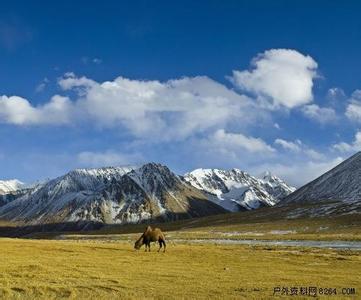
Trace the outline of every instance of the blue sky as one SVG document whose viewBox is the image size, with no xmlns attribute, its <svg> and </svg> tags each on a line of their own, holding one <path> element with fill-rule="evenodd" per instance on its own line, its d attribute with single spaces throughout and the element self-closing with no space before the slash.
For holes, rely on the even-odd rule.
<svg viewBox="0 0 361 300">
<path fill-rule="evenodd" d="M 157 1 L 105 1 L 96 4 L 85 1 L 63 1 L 55 3 L 40 1 L 13 1 L 2 4 L 0 15 L 0 179 L 18 178 L 26 182 L 60 175 L 72 168 L 132 164 L 154 161 L 166 164 L 176 172 L 183 173 L 199 167 L 240 168 L 254 174 L 270 170 L 295 185 L 300 185 L 322 173 L 361 148 L 361 91 L 361 58 L 361 22 L 359 15 L 361 3 L 348 0 L 347 5 L 337 1 L 186 1 L 179 2 Z"/>
</svg>

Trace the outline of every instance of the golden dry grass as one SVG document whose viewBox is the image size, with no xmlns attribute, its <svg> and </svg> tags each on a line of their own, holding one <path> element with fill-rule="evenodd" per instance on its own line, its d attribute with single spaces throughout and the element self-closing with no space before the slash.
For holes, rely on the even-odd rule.
<svg viewBox="0 0 361 300">
<path fill-rule="evenodd" d="M 0 247 L 2 260 L 0 266 L 0 298 L 23 299 L 120 299 L 234 299 L 272 299 L 274 286 L 303 286 L 334 287 L 340 289 L 344 287 L 356 287 L 357 296 L 361 298 L 361 255 L 357 252 L 323 250 L 317 249 L 255 247 L 228 245 L 205 245 L 169 244 L 167 253 L 155 253 L 157 247 L 153 245 L 153 251 L 149 253 L 133 250 L 131 241 L 121 242 L 29 240 L 15 239 L 0 239 Z M 340 295 L 330 299 L 342 299 Z M 356 299 L 349 296 L 343 299 Z M 302 299 L 297 296 L 291 299 Z"/>
</svg>

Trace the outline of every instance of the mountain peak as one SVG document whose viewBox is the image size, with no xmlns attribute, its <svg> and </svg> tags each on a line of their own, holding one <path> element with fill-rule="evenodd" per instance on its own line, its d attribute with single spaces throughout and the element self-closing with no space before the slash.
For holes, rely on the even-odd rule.
<svg viewBox="0 0 361 300">
<path fill-rule="evenodd" d="M 5 181 L 0 180 L 0 195 L 9 193 L 14 192 L 24 187 L 25 185 L 24 183 L 16 179 L 12 179 L 10 180 L 3 180 Z"/>
</svg>

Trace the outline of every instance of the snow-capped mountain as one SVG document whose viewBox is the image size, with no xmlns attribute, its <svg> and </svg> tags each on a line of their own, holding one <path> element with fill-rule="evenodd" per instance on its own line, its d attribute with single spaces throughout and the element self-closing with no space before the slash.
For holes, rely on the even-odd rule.
<svg viewBox="0 0 361 300">
<path fill-rule="evenodd" d="M 361 152 L 358 152 L 329 171 L 299 189 L 285 198 L 280 205 L 296 205 L 300 207 L 296 209 L 289 215 L 296 217 L 303 215 L 314 216 L 328 215 L 332 214 L 361 213 Z M 308 208 L 301 207 L 303 204 L 307 204 Z"/>
<path fill-rule="evenodd" d="M 139 222 L 150 219 L 172 220 L 182 218 L 200 216 L 225 212 L 222 208 L 210 201 L 198 190 L 184 182 L 166 167 L 159 164 L 150 163 L 139 167 L 87 169 L 78 169 L 70 172 L 58 178 L 51 180 L 43 185 L 1 207 L 0 208 L 0 218 L 8 220 L 19 221 L 32 224 L 78 221 L 95 221 L 107 223 L 120 223 Z"/>
<path fill-rule="evenodd" d="M 289 186 L 279 178 L 267 172 L 263 174 L 261 178 L 257 178 L 250 175 L 245 172 L 238 169 L 225 170 L 215 169 L 197 169 L 184 175 L 184 180 L 193 186 L 203 191 L 207 194 L 208 199 L 228 210 L 233 211 L 257 209 L 262 206 L 272 206 L 279 202 L 282 198 L 295 191 L 295 188 Z"/>
<path fill-rule="evenodd" d="M 14 179 L 13 180 L 9 180 L 1 181 L 0 179 L 0 195 L 3 195 L 11 193 L 16 191 L 24 187 L 24 183 L 21 182 L 21 181 Z"/>
<path fill-rule="evenodd" d="M 15 199 L 19 196 L 23 194 L 23 189 L 27 188 L 26 187 L 25 184 L 18 180 L 14 179 L 12 180 L 0 181 L 0 206 L 4 205 L 9 202 L 14 200 Z"/>
<path fill-rule="evenodd" d="M 288 184 L 278 177 L 274 175 L 273 175 L 268 171 L 262 174 L 257 178 L 261 180 L 261 183 L 270 195 L 276 199 L 280 200 L 283 199 L 290 194 L 296 190 L 296 188 L 288 185 Z"/>
</svg>

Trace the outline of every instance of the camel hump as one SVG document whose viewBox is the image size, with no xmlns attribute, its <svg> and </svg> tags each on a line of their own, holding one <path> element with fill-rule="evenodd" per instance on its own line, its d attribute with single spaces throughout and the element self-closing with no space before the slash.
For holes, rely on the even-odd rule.
<svg viewBox="0 0 361 300">
<path fill-rule="evenodd" d="M 165 238 L 164 234 L 160 228 L 154 228 L 154 230 L 153 231 L 157 233 L 155 234 L 157 234 L 162 238 L 164 239 Z"/>
<path fill-rule="evenodd" d="M 151 226 L 147 226 L 145 230 L 145 232 L 148 232 L 153 230 Z"/>
</svg>

